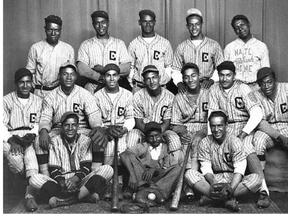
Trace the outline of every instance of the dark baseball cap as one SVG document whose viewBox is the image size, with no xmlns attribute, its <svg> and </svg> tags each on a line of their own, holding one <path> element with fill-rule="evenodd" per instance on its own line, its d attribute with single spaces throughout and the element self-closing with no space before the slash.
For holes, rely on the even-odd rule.
<svg viewBox="0 0 288 216">
<path fill-rule="evenodd" d="M 161 126 L 159 123 L 153 121 L 151 122 L 150 122 L 146 124 L 145 125 L 144 130 L 144 134 L 147 135 L 148 135 L 149 132 L 156 130 L 161 132 L 162 131 Z"/>
<path fill-rule="evenodd" d="M 119 75 L 120 73 L 120 68 L 115 64 L 112 63 L 108 64 L 104 67 L 103 72 L 105 73 L 111 70 L 113 70 L 117 72 Z"/>
<path fill-rule="evenodd" d="M 91 18 L 93 19 L 97 17 L 101 17 L 107 19 L 105 20 L 109 20 L 109 18 L 108 13 L 104 11 L 99 10 L 97 11 L 96 11 L 91 14 Z"/>
<path fill-rule="evenodd" d="M 61 120 L 60 121 L 62 125 L 66 120 L 69 116 L 69 118 L 73 117 L 77 119 L 77 122 L 79 122 L 79 117 L 76 113 L 71 111 L 69 111 L 65 112 L 61 117 Z"/>
<path fill-rule="evenodd" d="M 69 67 L 71 67 L 76 71 L 74 72 L 78 73 L 77 68 L 75 64 L 69 61 L 68 61 L 64 63 L 60 66 L 59 71 L 60 74 L 61 70 L 61 69 Z"/>
<path fill-rule="evenodd" d="M 217 67 L 217 71 L 220 72 L 222 70 L 229 70 L 235 73 L 235 69 L 236 71 L 234 63 L 231 61 L 225 61 L 223 62 L 219 65 Z"/>
<path fill-rule="evenodd" d="M 259 71 L 258 69 L 257 76 L 257 81 L 259 81 L 265 77 L 271 75 L 273 75 L 275 78 L 275 73 L 271 68 L 267 67 L 265 67 L 261 68 Z"/>
<path fill-rule="evenodd" d="M 192 69 L 196 69 L 199 75 L 199 68 L 196 64 L 189 62 L 187 63 L 185 63 L 182 68 L 181 71 L 182 75 L 184 72 L 184 71 L 190 68 Z"/>
<path fill-rule="evenodd" d="M 159 70 L 155 67 L 157 66 L 152 65 L 148 65 L 146 66 L 145 66 L 142 72 L 142 76 L 144 76 L 145 73 L 150 72 L 155 72 L 159 74 Z"/>
<path fill-rule="evenodd" d="M 18 69 L 15 73 L 14 77 L 14 81 L 15 83 L 19 81 L 22 77 L 27 76 L 31 76 L 31 78 L 33 77 L 32 73 L 27 69 L 25 68 L 22 68 Z"/>
<path fill-rule="evenodd" d="M 156 16 L 154 12 L 148 9 L 144 9 L 146 10 L 142 10 L 139 12 L 139 16 L 141 20 L 141 16 L 146 15 L 147 15 L 151 16 L 155 21 L 156 17 Z"/>
<path fill-rule="evenodd" d="M 234 28 L 234 26 L 233 25 L 236 20 L 245 20 L 248 24 L 249 22 L 248 18 L 244 15 L 237 15 L 235 16 L 234 16 L 231 22 L 232 27 Z"/>
<path fill-rule="evenodd" d="M 46 24 L 49 23 L 55 23 L 61 26 L 62 26 L 62 22 L 61 18 L 55 15 L 49 15 L 48 17 L 44 19 Z"/>
</svg>

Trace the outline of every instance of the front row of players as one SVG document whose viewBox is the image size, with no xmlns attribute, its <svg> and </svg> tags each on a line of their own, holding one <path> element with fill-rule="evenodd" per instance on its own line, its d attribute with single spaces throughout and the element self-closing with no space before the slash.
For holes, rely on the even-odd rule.
<svg viewBox="0 0 288 216">
<path fill-rule="evenodd" d="M 221 182 L 230 184 L 232 194 L 225 200 L 224 205 L 233 210 L 238 211 L 237 203 L 234 198 L 247 192 L 261 192 L 257 204 L 260 208 L 269 207 L 269 192 L 266 185 L 263 172 L 265 164 L 265 151 L 276 143 L 288 150 L 288 121 L 286 101 L 288 86 L 283 83 L 277 83 L 274 71 L 269 68 L 261 68 L 256 76 L 260 89 L 252 92 L 249 87 L 235 79 L 235 67 L 232 62 L 225 61 L 217 67 L 220 83 L 215 83 L 209 91 L 201 87 L 199 79 L 199 68 L 193 63 L 186 63 L 181 71 L 186 89 L 186 93 L 179 93 L 175 97 L 159 84 L 159 71 L 153 66 L 145 66 L 142 75 L 146 87 L 134 94 L 118 86 L 120 69 L 112 63 L 105 66 L 105 87 L 93 95 L 75 84 L 78 74 L 75 65 L 67 63 L 60 67 L 59 75 L 60 85 L 42 100 L 30 92 L 32 88 L 32 75 L 28 69 L 19 69 L 15 74 L 15 82 L 17 90 L 4 97 L 4 154 L 7 159 L 9 167 L 14 173 L 26 173 L 28 184 L 25 197 L 28 211 L 34 211 L 38 208 L 34 198 L 37 192 L 43 191 L 52 207 L 69 204 L 82 200 L 95 202 L 108 194 L 105 189 L 113 175 L 112 163 L 114 142 L 113 137 L 119 138 L 119 154 L 120 164 L 126 167 L 130 175 L 125 192 L 125 198 L 130 198 L 134 192 L 155 188 L 165 201 L 169 199 L 179 176 L 187 144 L 193 142 L 190 158 L 186 166 L 185 187 L 192 194 L 197 191 L 204 195 L 200 200 L 201 205 L 211 201 L 208 194 L 214 184 Z M 20 140 L 28 133 L 34 133 L 38 137 L 28 145 Z M 246 165 L 252 174 L 244 176 Z M 211 132 L 207 129 L 208 112 Z M 123 185 L 123 179 L 119 177 L 120 186 Z"/>
</svg>

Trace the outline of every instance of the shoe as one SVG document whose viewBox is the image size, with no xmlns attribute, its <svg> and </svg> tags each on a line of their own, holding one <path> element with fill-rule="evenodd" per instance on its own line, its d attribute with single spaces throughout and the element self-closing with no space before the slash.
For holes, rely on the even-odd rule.
<svg viewBox="0 0 288 216">
<path fill-rule="evenodd" d="M 225 203 L 225 206 L 226 208 L 231 210 L 235 212 L 238 212 L 240 209 L 238 205 L 238 201 L 237 203 L 236 199 L 229 199 L 231 200 L 227 200 Z"/>
<path fill-rule="evenodd" d="M 212 204 L 212 199 L 210 199 L 210 198 L 206 196 L 202 196 L 199 201 L 199 205 L 202 206 L 204 206 Z"/>
<path fill-rule="evenodd" d="M 85 202 L 92 203 L 98 203 L 98 202 L 100 199 L 98 194 L 96 193 L 92 193 L 94 194 L 90 194 L 85 198 Z"/>
<path fill-rule="evenodd" d="M 193 188 L 187 187 L 185 189 L 185 195 L 187 200 L 193 200 L 194 198 L 194 193 L 192 189 Z"/>
<path fill-rule="evenodd" d="M 51 208 L 53 208 L 57 207 L 70 205 L 76 203 L 78 200 L 78 198 L 74 196 L 70 197 L 65 199 L 63 199 L 56 197 L 51 197 L 49 200 L 49 204 Z"/>
<path fill-rule="evenodd" d="M 131 187 L 127 186 L 124 191 L 123 194 L 123 198 L 126 199 L 132 199 L 133 197 L 134 192 L 135 192 Z"/>
<path fill-rule="evenodd" d="M 103 199 L 107 201 L 111 201 L 112 197 L 112 189 L 113 185 L 111 184 L 110 184 L 107 189 L 103 196 Z M 123 200 L 122 185 L 123 184 L 118 184 L 118 196 L 119 200 Z"/>
<path fill-rule="evenodd" d="M 266 191 L 261 191 L 260 194 L 260 196 L 257 203 L 257 207 L 260 208 L 265 208 L 269 207 L 270 203 L 270 200 L 268 195 Z"/>
<path fill-rule="evenodd" d="M 34 198 L 29 198 L 25 199 L 26 203 L 26 207 L 28 212 L 33 212 L 37 210 L 38 210 L 38 206 Z"/>
</svg>

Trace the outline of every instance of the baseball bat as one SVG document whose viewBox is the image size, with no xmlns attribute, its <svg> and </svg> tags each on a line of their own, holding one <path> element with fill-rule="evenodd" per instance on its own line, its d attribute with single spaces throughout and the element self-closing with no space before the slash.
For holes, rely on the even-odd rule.
<svg viewBox="0 0 288 216">
<path fill-rule="evenodd" d="M 118 139 L 116 136 L 114 139 L 114 173 L 113 178 L 112 193 L 111 208 L 111 212 L 118 212 L 119 210 L 119 199 L 118 182 Z"/>
<path fill-rule="evenodd" d="M 173 211 L 177 211 L 179 206 L 179 202 L 183 185 L 184 174 L 185 172 L 186 166 L 188 159 L 190 151 L 193 141 L 189 143 L 187 147 L 185 156 L 182 168 L 180 174 L 179 179 L 176 186 L 173 196 L 172 201 L 170 206 L 170 210 Z"/>
</svg>

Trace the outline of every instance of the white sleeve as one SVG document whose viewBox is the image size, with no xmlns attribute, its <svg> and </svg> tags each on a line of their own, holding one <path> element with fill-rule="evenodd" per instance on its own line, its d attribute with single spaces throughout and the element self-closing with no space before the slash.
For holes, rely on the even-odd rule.
<svg viewBox="0 0 288 216">
<path fill-rule="evenodd" d="M 246 159 L 241 161 L 237 163 L 236 163 L 232 166 L 234 166 L 234 173 L 238 173 L 244 176 L 247 165 L 247 161 Z"/>
<path fill-rule="evenodd" d="M 4 143 L 5 142 L 9 141 L 8 140 L 12 135 L 8 130 L 8 128 L 3 124 L 1 124 L 1 129 Z"/>
<path fill-rule="evenodd" d="M 263 117 L 263 115 L 262 110 L 260 106 L 256 106 L 252 108 L 249 114 L 250 114 L 250 117 L 247 123 L 243 129 L 242 131 L 248 134 L 250 134 L 258 125 L 261 121 Z"/>
<path fill-rule="evenodd" d="M 218 82 L 219 80 L 218 71 L 215 69 L 211 78 L 209 79 L 211 79 L 215 82 Z"/>
<path fill-rule="evenodd" d="M 200 161 L 200 165 L 201 165 L 200 169 L 202 173 L 204 176 L 208 173 L 212 173 L 213 175 L 212 164 L 210 162 L 204 161 Z"/>
<path fill-rule="evenodd" d="M 175 85 L 178 86 L 176 85 L 180 82 L 182 82 L 182 75 L 180 71 L 178 70 L 173 69 L 175 70 L 173 70 L 172 68 L 172 72 L 171 76 Z"/>
<path fill-rule="evenodd" d="M 125 120 L 125 123 L 124 121 L 123 127 L 126 127 L 128 131 L 132 130 L 134 128 L 135 124 L 135 119 L 134 118 L 130 118 L 130 119 Z"/>
</svg>

